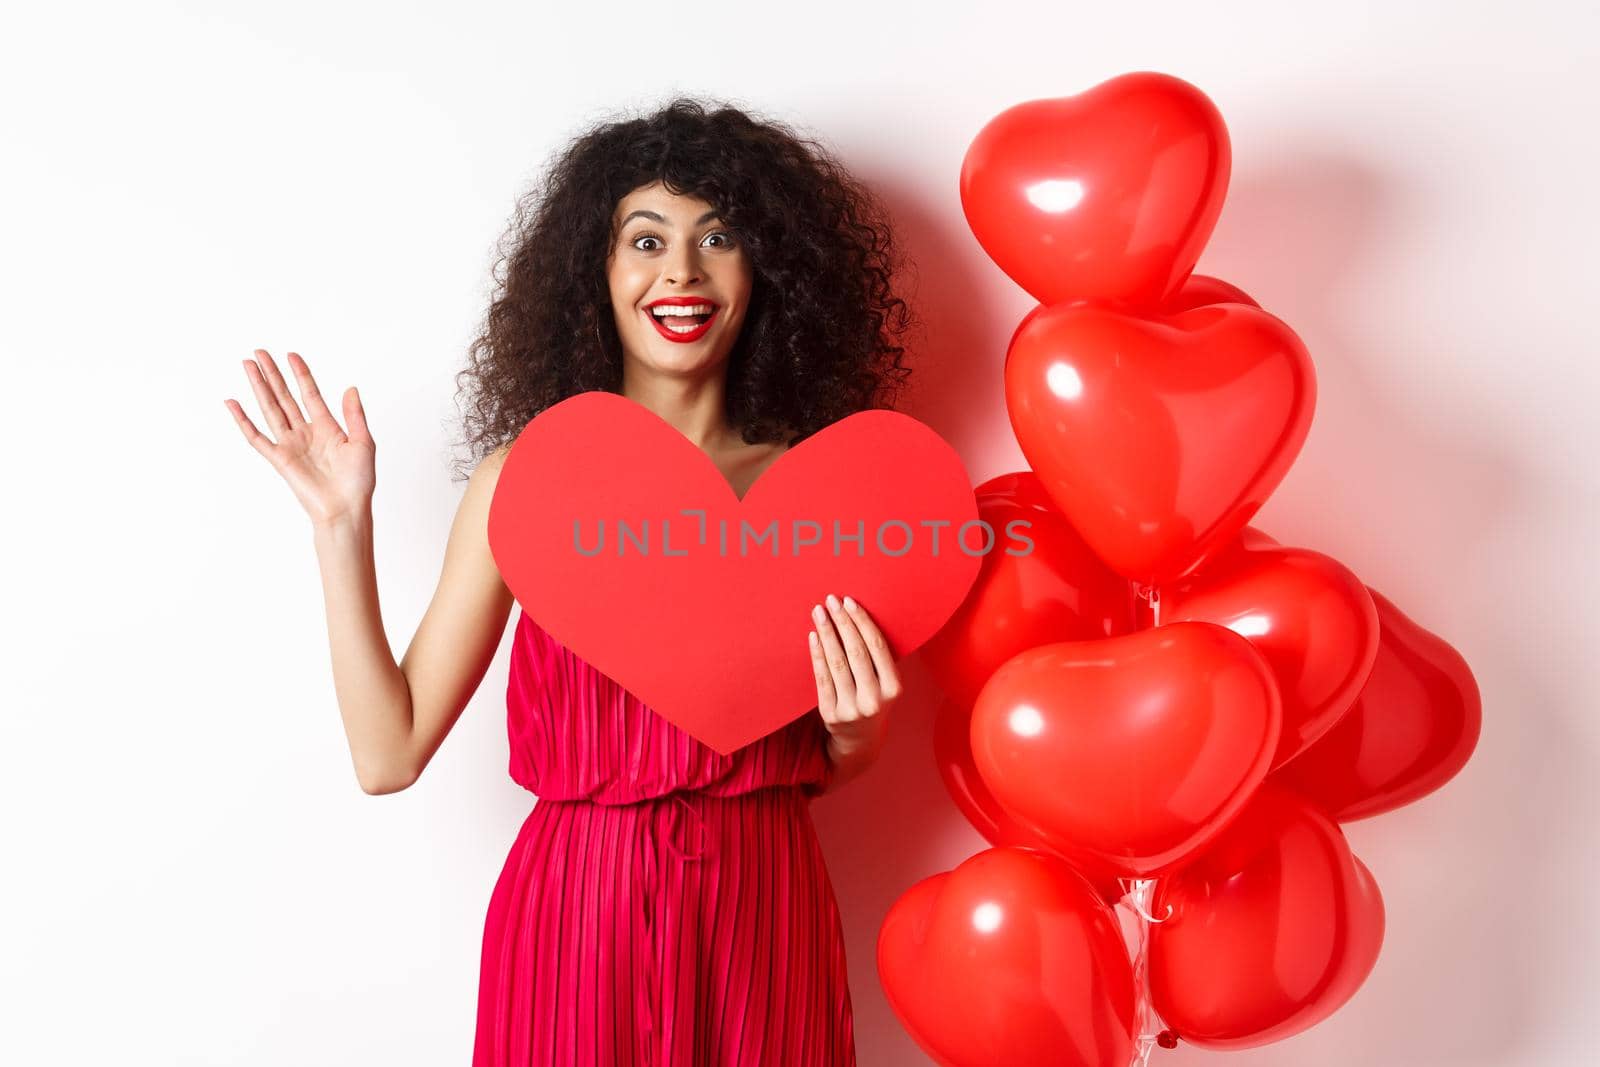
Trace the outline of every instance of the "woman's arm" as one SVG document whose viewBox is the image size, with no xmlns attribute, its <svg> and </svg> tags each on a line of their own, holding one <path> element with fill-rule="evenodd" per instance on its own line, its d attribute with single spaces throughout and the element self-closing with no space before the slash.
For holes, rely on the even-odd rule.
<svg viewBox="0 0 1600 1067">
<path fill-rule="evenodd" d="M 303 358 L 288 353 L 305 407 L 303 412 L 268 352 L 259 349 L 244 368 L 271 436 L 258 430 L 234 399 L 225 401 L 247 443 L 273 465 L 311 517 L 322 580 L 336 694 L 359 784 L 369 794 L 387 793 L 406 788 L 418 778 L 478 686 L 501 638 L 513 598 L 501 581 L 487 543 L 488 507 L 509 445 L 486 458 L 472 475 L 454 520 L 437 589 L 402 662 L 396 663 L 382 624 L 374 565 L 371 499 L 375 486 L 375 447 L 357 391 L 351 386 L 341 397 L 348 433 L 329 411 Z"/>
<path fill-rule="evenodd" d="M 500 577 L 487 543 L 487 512 L 505 453 L 504 448 L 482 462 L 469 481 L 451 528 L 442 571 L 434 595 L 402 660 L 396 663 L 382 624 L 375 573 L 370 511 L 316 526 L 315 538 L 323 582 L 335 691 L 361 789 L 375 795 L 405 790 L 420 777 L 482 680 L 502 638 L 513 599 Z"/>
<path fill-rule="evenodd" d="M 841 746 L 837 738 L 830 736 L 826 752 L 833 768 L 822 794 L 831 793 L 847 782 L 859 776 L 879 758 L 882 748 L 882 742 L 873 745 L 852 747 Z"/>
</svg>

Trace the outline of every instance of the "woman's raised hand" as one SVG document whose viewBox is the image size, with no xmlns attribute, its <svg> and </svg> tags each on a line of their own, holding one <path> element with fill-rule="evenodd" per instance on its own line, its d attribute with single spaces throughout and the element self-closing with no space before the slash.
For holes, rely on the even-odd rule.
<svg viewBox="0 0 1600 1067">
<path fill-rule="evenodd" d="M 281 474 L 316 525 L 329 524 L 367 511 L 375 486 L 375 448 L 355 386 L 346 390 L 341 401 L 348 433 L 339 424 L 325 404 L 306 363 L 296 352 L 287 353 L 310 418 L 301 411 L 277 367 L 266 350 L 256 349 L 265 371 L 253 360 L 244 360 L 244 369 L 267 426 L 276 441 L 256 429 L 235 399 L 225 400 L 247 442 Z"/>
<path fill-rule="evenodd" d="M 808 636 L 813 672 L 817 687 L 820 713 L 836 747 L 842 752 L 875 751 L 884 741 L 889 710 L 901 695 L 902 687 L 893 653 L 880 630 L 857 601 L 828 594 L 825 607 L 816 604 L 812 614 L 813 629 Z"/>
</svg>

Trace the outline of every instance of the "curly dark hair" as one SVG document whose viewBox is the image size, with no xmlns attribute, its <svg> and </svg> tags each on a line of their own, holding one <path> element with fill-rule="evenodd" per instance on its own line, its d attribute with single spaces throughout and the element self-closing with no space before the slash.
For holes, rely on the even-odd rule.
<svg viewBox="0 0 1600 1067">
<path fill-rule="evenodd" d="M 749 310 L 727 364 L 727 417 L 747 444 L 784 440 L 791 445 L 850 413 L 892 405 L 910 373 L 897 340 L 913 323 L 907 303 L 896 295 L 890 281 L 899 266 L 885 210 L 827 149 L 776 121 L 755 119 L 739 108 L 679 96 L 649 116 L 602 123 L 577 136 L 549 165 L 542 181 L 519 202 L 493 273 L 496 290 L 481 331 L 468 350 L 468 367 L 457 374 L 458 394 L 467 393 L 463 423 L 472 465 L 515 437 L 536 414 L 566 398 L 588 390 L 622 391 L 622 350 L 613 319 L 606 270 L 615 206 L 628 192 L 659 180 L 674 194 L 692 194 L 712 204 L 750 252 L 754 275 Z"/>
</svg>

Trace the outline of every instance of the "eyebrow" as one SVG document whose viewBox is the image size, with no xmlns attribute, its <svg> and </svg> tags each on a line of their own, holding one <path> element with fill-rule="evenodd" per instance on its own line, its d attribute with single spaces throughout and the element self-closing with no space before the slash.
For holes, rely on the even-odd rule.
<svg viewBox="0 0 1600 1067">
<path fill-rule="evenodd" d="M 619 225 L 619 229 L 624 226 L 635 217 L 644 217 L 660 223 L 668 221 L 659 213 L 643 209 L 637 209 L 624 218 Z M 700 225 L 719 217 L 720 213 L 715 209 L 711 209 L 695 221 L 694 225 Z"/>
</svg>

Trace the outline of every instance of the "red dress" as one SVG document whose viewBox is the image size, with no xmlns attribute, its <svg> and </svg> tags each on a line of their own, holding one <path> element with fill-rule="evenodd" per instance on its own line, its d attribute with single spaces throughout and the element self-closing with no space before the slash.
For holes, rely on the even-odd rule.
<svg viewBox="0 0 1600 1067">
<path fill-rule="evenodd" d="M 516 838 L 489 902 L 482 951 L 473 1067 L 854 1067 L 852 1012 L 839 912 L 808 808 L 832 774 L 825 727 L 817 710 L 724 757 L 673 725 L 521 614 L 514 634 L 507 695 L 511 777 L 539 797 Z"/>
</svg>

